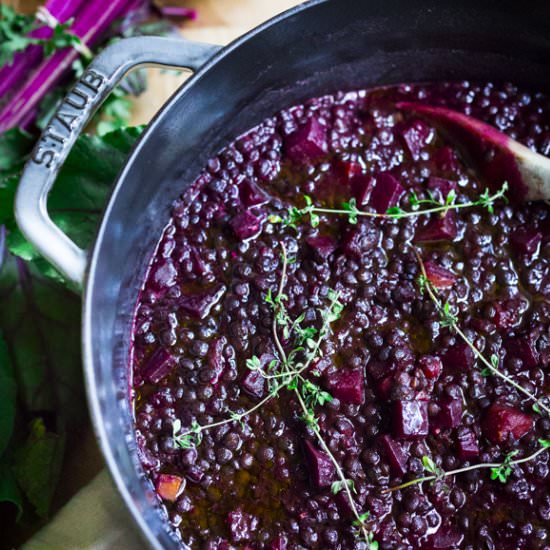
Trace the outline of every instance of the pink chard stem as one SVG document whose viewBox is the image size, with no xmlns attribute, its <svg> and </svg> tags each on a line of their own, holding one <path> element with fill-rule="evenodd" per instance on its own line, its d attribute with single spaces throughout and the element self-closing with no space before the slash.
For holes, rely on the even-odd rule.
<svg viewBox="0 0 550 550">
<path fill-rule="evenodd" d="M 24 81 L 28 75 L 43 59 L 43 47 L 35 44 L 30 46 L 25 50 L 15 54 L 12 63 L 0 68 L 0 99 L 4 97 L 9 93 L 14 93 Z M 44 5 L 50 14 L 57 19 L 60 23 L 64 23 L 74 16 L 86 0 L 50 0 Z M 30 34 L 31 38 L 46 39 L 51 37 L 53 30 L 47 26 L 43 26 L 33 30 Z"/>
<path fill-rule="evenodd" d="M 24 85 L 8 102 L 0 112 L 0 133 L 4 132 L 13 127 L 19 126 L 22 121 L 28 120 L 29 113 L 36 109 L 43 98 L 64 77 L 80 54 L 73 48 L 66 48 L 56 52 L 40 64 Z M 85 2 L 82 10 L 77 14 L 77 18 L 69 30 L 79 37 L 85 46 L 92 46 L 101 36 L 115 19 L 122 15 L 131 0 L 95 0 L 91 2 Z"/>
</svg>

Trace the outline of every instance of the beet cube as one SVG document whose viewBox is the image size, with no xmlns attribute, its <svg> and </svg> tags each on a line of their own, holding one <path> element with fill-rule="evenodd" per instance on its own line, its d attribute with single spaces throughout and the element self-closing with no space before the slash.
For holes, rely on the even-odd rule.
<svg viewBox="0 0 550 550">
<path fill-rule="evenodd" d="M 459 430 L 457 435 L 458 455 L 461 460 L 469 460 L 475 458 L 479 455 L 479 447 L 476 435 L 472 430 L 466 428 Z"/>
<path fill-rule="evenodd" d="M 521 227 L 511 233 L 510 241 L 517 254 L 526 254 L 531 255 L 535 253 L 542 239 L 542 233 L 532 228 Z"/>
<path fill-rule="evenodd" d="M 293 162 L 312 160 L 322 156 L 327 153 L 328 149 L 326 129 L 317 118 L 310 117 L 307 121 L 294 132 L 286 137 L 286 153 Z"/>
<path fill-rule="evenodd" d="M 321 260 L 325 260 L 329 258 L 332 253 L 336 250 L 336 243 L 331 237 L 327 236 L 318 236 L 314 237 L 308 237 L 306 240 L 307 245 L 311 248 L 315 256 Z"/>
<path fill-rule="evenodd" d="M 143 370 L 143 378 L 152 383 L 157 383 L 170 373 L 177 361 L 176 358 L 163 348 L 159 348 L 153 352 L 153 353 L 147 361 Z"/>
<path fill-rule="evenodd" d="M 387 400 L 390 398 L 394 383 L 394 379 L 393 375 L 390 375 L 380 380 L 376 384 L 376 393 L 380 399 Z"/>
<path fill-rule="evenodd" d="M 239 507 L 237 509 L 229 513 L 227 517 L 227 522 L 229 529 L 232 542 L 237 543 L 248 541 L 253 537 L 258 525 L 258 519 L 253 515 L 243 512 Z"/>
<path fill-rule="evenodd" d="M 436 263 L 428 260 L 424 264 L 428 280 L 437 288 L 449 288 L 453 286 L 456 280 L 455 275 L 450 271 L 440 266 Z"/>
<path fill-rule="evenodd" d="M 457 532 L 454 528 L 446 525 L 442 525 L 435 534 L 431 535 L 427 540 L 424 547 L 427 550 L 449 550 L 459 548 L 464 537 L 462 533 Z"/>
<path fill-rule="evenodd" d="M 451 180 L 443 178 L 430 176 L 428 180 L 427 186 L 430 190 L 439 195 L 439 199 L 444 200 L 451 191 L 457 191 L 458 185 L 456 181 Z"/>
<path fill-rule="evenodd" d="M 374 185 L 370 193 L 369 204 L 379 213 L 385 213 L 390 206 L 395 206 L 404 190 L 395 177 L 388 173 L 384 172 L 377 175 Z"/>
<path fill-rule="evenodd" d="M 248 179 L 244 179 L 239 186 L 239 193 L 242 203 L 248 208 L 258 206 L 267 203 L 269 199 L 268 195 L 263 191 L 254 183 Z"/>
<path fill-rule="evenodd" d="M 503 443 L 510 437 L 516 441 L 528 433 L 533 427 L 533 420 L 531 416 L 522 412 L 515 408 L 509 406 L 497 404 L 492 404 L 486 412 L 482 423 L 482 427 L 485 435 L 492 443 Z"/>
<path fill-rule="evenodd" d="M 443 217 L 438 216 L 434 217 L 424 226 L 419 228 L 416 233 L 414 240 L 416 242 L 427 242 L 446 241 L 444 240 L 453 241 L 457 234 L 456 218 L 453 212 L 447 212 L 447 214 Z"/>
<path fill-rule="evenodd" d="M 455 153 L 453 149 L 447 145 L 436 150 L 433 155 L 433 159 L 439 169 L 445 171 L 451 171 L 455 172 L 458 166 L 457 158 Z"/>
<path fill-rule="evenodd" d="M 313 483 L 316 488 L 323 488 L 330 487 L 334 479 L 335 473 L 335 468 L 329 456 L 325 453 L 316 449 L 310 441 L 305 441 L 305 453 L 310 472 L 310 476 Z"/>
<path fill-rule="evenodd" d="M 261 398 L 263 397 L 265 390 L 265 377 L 258 371 L 254 371 L 248 370 L 244 375 L 242 379 L 241 384 L 245 392 L 252 396 L 252 397 Z"/>
<path fill-rule="evenodd" d="M 369 203 L 370 196 L 375 186 L 376 180 L 370 175 L 363 174 L 356 176 L 351 180 L 351 188 L 353 195 L 356 199 L 358 205 L 363 206 Z"/>
<path fill-rule="evenodd" d="M 428 435 L 429 430 L 428 413 L 428 403 L 425 401 L 399 400 L 393 403 L 393 424 L 395 436 L 401 438 L 411 438 L 424 436 Z"/>
<path fill-rule="evenodd" d="M 401 445 L 389 435 L 385 435 L 380 438 L 382 447 L 387 456 L 392 470 L 395 475 L 400 477 L 404 476 L 407 471 L 407 464 L 410 456 L 407 450 L 406 452 Z"/>
<path fill-rule="evenodd" d="M 442 362 L 439 357 L 427 355 L 420 358 L 418 362 L 420 367 L 427 378 L 433 380 L 437 379 L 440 375 L 442 370 Z"/>
<path fill-rule="evenodd" d="M 262 220 L 247 210 L 237 215 L 231 222 L 231 226 L 236 236 L 239 240 L 244 241 L 254 237 L 261 231 L 262 225 Z"/>
<path fill-rule="evenodd" d="M 215 340 L 210 344 L 208 352 L 208 363 L 212 370 L 212 377 L 209 382 L 214 385 L 218 383 L 220 377 L 225 369 L 226 361 L 223 353 L 227 342 L 224 336 Z"/>
<path fill-rule="evenodd" d="M 455 370 L 467 370 L 473 367 L 475 360 L 474 354 L 471 348 L 464 342 L 459 342 L 448 349 L 441 358 L 444 368 Z"/>
<path fill-rule="evenodd" d="M 419 160 L 422 149 L 431 141 L 433 134 L 433 130 L 426 123 L 421 120 L 414 120 L 404 127 L 404 129 L 400 132 L 406 147 L 414 160 Z"/>
<path fill-rule="evenodd" d="M 460 425 L 463 411 L 463 402 L 459 399 L 448 399 L 437 403 L 439 404 L 440 411 L 432 421 L 435 427 L 442 429 L 451 429 Z"/>
<path fill-rule="evenodd" d="M 337 159 L 334 164 L 331 171 L 341 184 L 347 185 L 351 183 L 356 177 L 362 174 L 363 168 L 359 163 L 347 160 Z"/>
<path fill-rule="evenodd" d="M 362 404 L 364 401 L 364 375 L 361 369 L 353 370 L 338 370 L 327 376 L 326 381 L 327 388 L 331 394 L 345 404 Z"/>
<path fill-rule="evenodd" d="M 537 366 L 539 361 L 538 353 L 533 345 L 532 341 L 525 337 L 517 337 L 515 338 L 509 338 L 503 342 L 509 357 L 521 360 L 524 368 L 529 369 Z"/>
<path fill-rule="evenodd" d="M 212 307 L 220 301 L 224 294 L 226 289 L 225 285 L 217 285 L 211 289 L 202 293 L 187 295 L 182 296 L 178 301 L 178 304 L 182 311 L 192 317 L 199 319 L 203 319 L 209 314 Z"/>
<path fill-rule="evenodd" d="M 163 500 L 174 502 L 185 487 L 185 480 L 177 475 L 160 474 L 156 483 L 156 491 Z"/>
</svg>

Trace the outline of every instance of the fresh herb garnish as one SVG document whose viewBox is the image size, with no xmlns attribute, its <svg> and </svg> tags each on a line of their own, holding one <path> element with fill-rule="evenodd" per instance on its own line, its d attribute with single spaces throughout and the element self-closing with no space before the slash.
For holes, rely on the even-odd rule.
<svg viewBox="0 0 550 550">
<path fill-rule="evenodd" d="M 386 493 L 404 489 L 408 487 L 424 483 L 438 480 L 470 471 L 484 469 L 490 469 L 491 473 L 491 479 L 506 483 L 509 476 L 512 471 L 513 466 L 532 461 L 542 453 L 546 451 L 550 448 L 550 441 L 540 439 L 538 440 L 540 447 L 534 453 L 524 458 L 513 460 L 513 457 L 517 455 L 519 451 L 515 450 L 505 455 L 503 461 L 499 463 L 485 463 L 477 464 L 453 470 L 445 471 L 438 469 L 428 457 L 423 457 L 423 464 L 425 468 L 431 475 L 414 479 L 402 484 L 382 490 L 382 493 Z"/>
<path fill-rule="evenodd" d="M 350 224 L 357 224 L 359 217 L 366 217 L 384 219 L 399 219 L 424 215 L 428 215 L 436 213 L 443 216 L 450 210 L 469 208 L 480 206 L 486 208 L 490 213 L 494 213 L 494 203 L 501 199 L 506 200 L 506 193 L 509 187 L 506 181 L 499 190 L 493 194 L 489 194 L 488 188 L 476 200 L 456 203 L 457 196 L 455 191 L 451 190 L 444 199 L 440 201 L 430 194 L 428 199 L 419 199 L 414 191 L 409 194 L 410 211 L 406 211 L 398 206 L 392 206 L 384 213 L 379 213 L 361 210 L 357 206 L 357 202 L 355 198 L 343 203 L 340 209 L 315 206 L 310 196 L 303 195 L 305 205 L 302 209 L 294 206 L 289 208 L 286 218 L 274 217 L 269 218 L 271 222 L 281 221 L 287 226 L 293 227 L 304 218 L 308 217 L 312 227 L 317 227 L 320 222 L 319 214 L 340 215 L 346 216 Z"/>
</svg>

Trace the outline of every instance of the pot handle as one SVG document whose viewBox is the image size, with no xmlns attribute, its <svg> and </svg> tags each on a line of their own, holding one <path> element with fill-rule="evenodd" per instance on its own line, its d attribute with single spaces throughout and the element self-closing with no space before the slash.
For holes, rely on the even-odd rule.
<svg viewBox="0 0 550 550">
<path fill-rule="evenodd" d="M 141 65 L 198 69 L 219 50 L 220 46 L 193 42 L 176 38 L 154 37 L 134 37 L 121 40 L 109 46 L 94 59 L 67 95 L 41 135 L 24 170 L 15 198 L 15 217 L 21 231 L 40 253 L 71 281 L 79 285 L 83 283 L 87 265 L 87 253 L 70 240 L 50 218 L 47 209 L 47 197 L 59 171 L 77 138 L 98 108 L 125 74 L 133 68 Z"/>
</svg>

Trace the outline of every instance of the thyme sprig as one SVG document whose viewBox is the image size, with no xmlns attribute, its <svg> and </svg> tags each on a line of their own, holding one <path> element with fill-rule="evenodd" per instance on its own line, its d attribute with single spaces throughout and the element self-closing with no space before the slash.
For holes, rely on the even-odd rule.
<svg viewBox="0 0 550 550">
<path fill-rule="evenodd" d="M 460 203 L 456 203 L 457 193 L 452 189 L 441 201 L 428 191 L 428 199 L 419 199 L 414 191 L 410 192 L 409 197 L 410 210 L 404 210 L 398 206 L 392 206 L 384 213 L 365 211 L 358 208 L 356 199 L 352 198 L 342 204 L 340 209 L 315 206 L 310 196 L 303 195 L 305 205 L 302 209 L 295 206 L 289 208 L 286 218 L 275 216 L 270 217 L 271 223 L 282 222 L 285 226 L 293 227 L 305 217 L 309 216 L 309 220 L 312 227 L 317 227 L 320 222 L 320 214 L 346 215 L 350 224 L 357 224 L 359 217 L 366 217 L 382 219 L 400 219 L 437 213 L 443 216 L 450 210 L 470 208 L 479 206 L 487 209 L 489 213 L 494 213 L 494 203 L 500 199 L 506 200 L 506 193 L 509 187 L 507 182 L 504 182 L 500 189 L 491 195 L 487 188 L 476 200 Z"/>
<path fill-rule="evenodd" d="M 423 261 L 418 251 L 415 248 L 415 253 L 420 266 L 421 273 L 417 280 L 422 294 L 427 293 L 434 304 L 440 316 L 440 324 L 458 335 L 468 346 L 472 350 L 474 354 L 485 366 L 482 373 L 486 375 L 490 373 L 499 377 L 534 402 L 534 411 L 540 413 L 543 409 L 550 417 L 550 408 L 542 402 L 549 396 L 538 398 L 509 376 L 503 373 L 499 368 L 499 357 L 495 354 L 491 355 L 490 359 L 487 359 L 467 336 L 460 327 L 458 323 L 458 317 L 452 313 L 449 302 L 442 302 L 438 296 L 437 291 L 433 284 L 429 281 Z"/>
<path fill-rule="evenodd" d="M 502 462 L 498 463 L 482 463 L 448 471 L 444 471 L 436 467 L 432 460 L 424 455 L 423 460 L 424 469 L 431 475 L 420 477 L 398 485 L 383 490 L 382 494 L 404 489 L 408 487 L 428 482 L 432 482 L 470 471 L 484 469 L 490 469 L 491 473 L 491 479 L 506 483 L 513 469 L 513 466 L 528 462 L 533 460 L 541 454 L 547 451 L 550 447 L 550 440 L 538 439 L 540 446 L 534 453 L 526 457 L 514 460 L 511 459 L 518 454 L 517 449 L 506 454 Z"/>
</svg>

